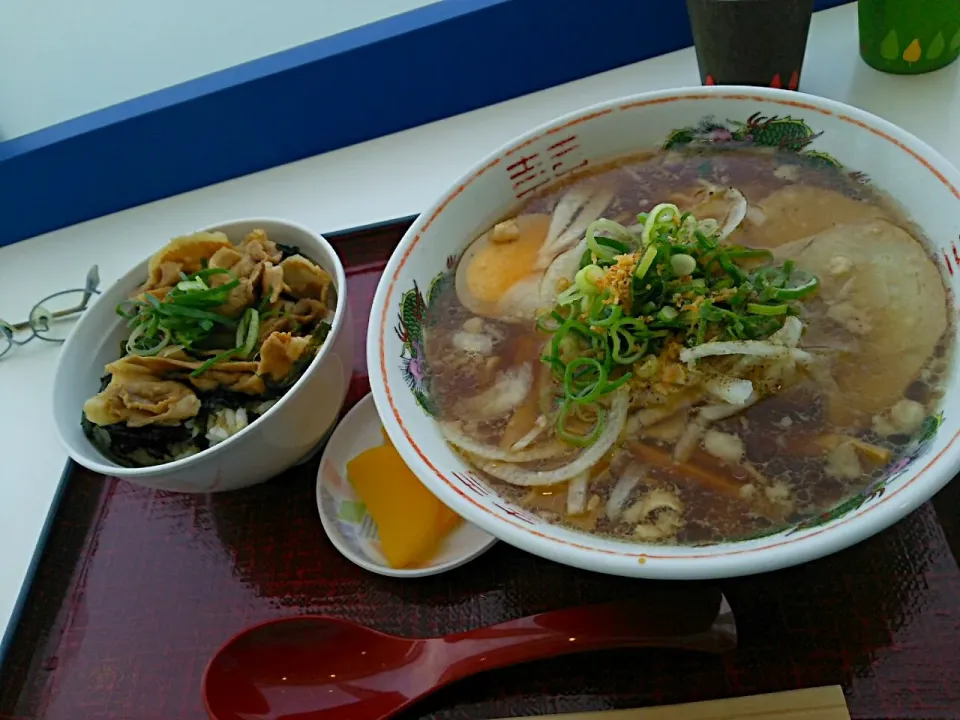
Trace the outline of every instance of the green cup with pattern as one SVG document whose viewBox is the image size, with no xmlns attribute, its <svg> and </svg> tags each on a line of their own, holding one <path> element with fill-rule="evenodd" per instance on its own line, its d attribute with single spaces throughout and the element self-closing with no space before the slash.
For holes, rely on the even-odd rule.
<svg viewBox="0 0 960 720">
<path fill-rule="evenodd" d="M 953 62 L 960 54 L 960 0 L 859 0 L 858 14 L 859 20 L 860 53 L 867 64 L 881 71 L 898 74 L 919 74 L 939 69 Z"/>
</svg>

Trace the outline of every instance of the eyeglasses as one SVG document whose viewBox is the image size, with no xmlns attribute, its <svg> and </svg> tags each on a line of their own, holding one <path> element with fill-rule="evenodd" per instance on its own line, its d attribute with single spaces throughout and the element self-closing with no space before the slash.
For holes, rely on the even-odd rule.
<svg viewBox="0 0 960 720">
<path fill-rule="evenodd" d="M 98 287 L 100 283 L 98 269 L 95 264 L 88 272 L 84 288 L 64 290 L 46 297 L 38 302 L 30 311 L 28 320 L 14 325 L 0 320 L 0 358 L 17 346 L 23 346 L 35 338 L 49 342 L 63 343 L 72 324 L 69 320 L 85 310 L 93 296 L 99 294 Z M 24 339 L 17 339 L 16 334 L 24 331 L 31 331 Z"/>
</svg>

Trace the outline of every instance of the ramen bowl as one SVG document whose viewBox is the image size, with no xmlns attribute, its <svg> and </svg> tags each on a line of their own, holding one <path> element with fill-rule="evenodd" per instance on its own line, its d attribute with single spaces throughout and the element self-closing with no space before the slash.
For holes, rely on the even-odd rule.
<svg viewBox="0 0 960 720">
<path fill-rule="evenodd" d="M 825 162 L 887 193 L 920 228 L 949 297 L 957 290 L 960 255 L 956 244 L 960 230 L 960 173 L 933 149 L 896 126 L 853 107 L 799 93 L 755 88 L 701 87 L 649 93 L 592 106 L 547 123 L 506 144 L 469 170 L 412 225 L 388 263 L 374 299 L 367 346 L 372 392 L 383 424 L 400 453 L 422 482 L 446 504 L 481 529 L 521 549 L 567 565 L 616 575 L 670 579 L 720 578 L 757 573 L 805 562 L 848 547 L 882 530 L 911 512 L 948 482 L 960 466 L 960 452 L 956 444 L 960 415 L 951 410 L 960 400 L 960 386 L 949 376 L 940 409 L 926 417 L 922 431 L 896 462 L 854 496 L 763 537 L 698 545 L 643 544 L 579 531 L 550 522 L 504 497 L 443 440 L 430 396 L 430 368 L 424 356 L 422 323 L 433 299 L 452 277 L 459 257 L 472 240 L 515 211 L 533 194 L 587 168 L 642 151 L 686 145 L 709 148 L 730 141 L 802 154 L 808 159 Z M 947 299 L 948 323 L 954 324 L 954 304 Z"/>
<path fill-rule="evenodd" d="M 222 231 L 234 243 L 260 228 L 274 241 L 297 249 L 300 254 L 322 267 L 330 276 L 338 298 L 328 334 L 302 375 L 261 415 L 220 442 L 194 454 L 161 464 L 143 467 L 125 467 L 105 456 L 90 440 L 80 426 L 85 401 L 98 392 L 105 365 L 118 359 L 122 345 L 131 332 L 116 309 L 142 285 L 149 271 L 147 258 L 118 280 L 82 314 L 60 352 L 54 378 L 53 397 L 54 420 L 63 446 L 74 461 L 97 473 L 121 478 L 138 485 L 173 492 L 218 492 L 242 488 L 269 480 L 309 455 L 333 428 L 344 402 L 353 368 L 352 326 L 350 322 L 345 271 L 333 247 L 322 236 L 295 223 L 269 218 L 248 218 L 216 224 L 203 231 Z M 157 251 L 166 241 L 158 238 Z"/>
</svg>

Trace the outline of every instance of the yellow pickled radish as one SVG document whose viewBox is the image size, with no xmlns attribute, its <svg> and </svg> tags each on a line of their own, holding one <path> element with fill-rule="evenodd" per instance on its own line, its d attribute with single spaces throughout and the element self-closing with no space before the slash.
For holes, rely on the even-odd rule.
<svg viewBox="0 0 960 720">
<path fill-rule="evenodd" d="M 436 552 L 445 537 L 459 524 L 460 518 L 443 504 L 424 487 L 404 462 L 384 433 L 385 444 L 364 451 L 347 463 L 348 478 L 378 526 L 382 551 L 391 567 L 398 568 L 415 567 L 428 561 Z"/>
<path fill-rule="evenodd" d="M 437 518 L 437 530 L 443 538 L 458 527 L 462 520 L 460 516 L 441 502 Z"/>
</svg>

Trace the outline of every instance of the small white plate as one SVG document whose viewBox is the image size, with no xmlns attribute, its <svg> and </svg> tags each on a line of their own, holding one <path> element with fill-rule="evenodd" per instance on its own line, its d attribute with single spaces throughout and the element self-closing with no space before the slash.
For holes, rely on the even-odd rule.
<svg viewBox="0 0 960 720">
<path fill-rule="evenodd" d="M 481 555 L 496 542 L 496 538 L 465 521 L 447 537 L 427 566 L 408 569 L 397 569 L 389 566 L 380 549 L 380 542 L 376 525 L 347 478 L 346 463 L 368 448 L 384 444 L 380 421 L 372 396 L 368 394 L 341 420 L 327 444 L 319 466 L 316 489 L 317 502 L 320 519 L 331 542 L 345 557 L 366 570 L 391 577 L 421 577 L 438 574 L 458 567 Z"/>
</svg>

